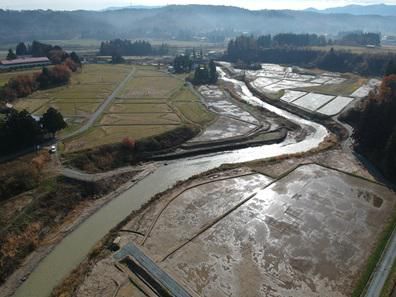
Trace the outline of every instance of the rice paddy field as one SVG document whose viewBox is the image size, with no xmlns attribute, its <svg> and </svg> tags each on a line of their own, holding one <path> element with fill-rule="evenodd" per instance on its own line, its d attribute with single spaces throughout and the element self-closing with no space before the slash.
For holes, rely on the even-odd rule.
<svg viewBox="0 0 396 297">
<path fill-rule="evenodd" d="M 273 64 L 262 64 L 262 69 L 255 71 L 246 71 L 246 76 L 254 89 L 263 94 L 268 98 L 274 100 L 280 100 L 309 112 L 316 113 L 326 116 L 333 116 L 338 114 L 349 104 L 354 101 L 365 97 L 382 82 L 377 79 L 366 79 L 353 74 L 343 74 L 319 71 L 309 71 L 296 67 L 289 67 Z"/>
<path fill-rule="evenodd" d="M 160 134 L 187 124 L 202 126 L 212 121 L 216 117 L 201 102 L 197 96 L 193 93 L 181 78 L 173 76 L 152 66 L 134 66 L 136 69 L 133 75 L 111 104 L 105 111 L 92 128 L 85 133 L 69 140 L 64 143 L 64 149 L 65 153 L 80 151 L 103 145 L 121 142 L 124 138 L 128 137 L 135 140 Z M 94 107 L 95 101 L 90 101 L 90 105 L 78 104 L 79 108 L 87 110 Z M 114 78 L 110 74 L 107 78 L 103 77 L 103 85 L 98 89 L 109 87 L 106 80 Z M 84 80 L 91 80 L 90 75 L 85 75 Z M 87 102 L 82 97 L 80 102 Z"/>
<path fill-rule="evenodd" d="M 50 107 L 55 108 L 61 112 L 69 125 L 69 129 L 61 133 L 68 133 L 79 128 L 99 107 L 103 102 L 113 91 L 117 86 L 132 70 L 132 66 L 122 65 L 90 65 L 84 65 L 82 72 L 74 73 L 69 85 L 35 92 L 29 97 L 20 99 L 15 103 L 15 108 L 19 110 L 25 109 L 35 116 L 41 116 Z M 12 72 L 7 75 L 16 75 L 22 72 Z"/>
</svg>

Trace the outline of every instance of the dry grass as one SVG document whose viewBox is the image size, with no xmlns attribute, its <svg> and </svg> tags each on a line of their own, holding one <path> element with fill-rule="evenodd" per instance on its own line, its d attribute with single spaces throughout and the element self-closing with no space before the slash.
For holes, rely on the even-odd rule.
<svg viewBox="0 0 396 297">
<path fill-rule="evenodd" d="M 338 96 L 349 96 L 356 90 L 365 83 L 367 82 L 367 79 L 362 78 L 358 77 L 352 77 L 350 78 L 344 82 L 339 84 L 326 84 L 319 86 L 309 87 L 303 88 L 299 88 L 295 89 L 300 91 L 320 93 L 322 94 Z"/>
<path fill-rule="evenodd" d="M 100 125 L 176 125 L 181 124 L 180 118 L 174 113 L 138 113 L 134 114 L 107 114 L 100 120 Z"/>
<path fill-rule="evenodd" d="M 51 100 L 49 99 L 21 99 L 16 103 L 16 107 L 18 110 L 22 110 L 24 109 L 31 113 L 32 113 L 39 109 Z"/>
<path fill-rule="evenodd" d="M 331 45 L 327 46 L 323 46 L 325 47 L 320 46 L 312 47 L 311 48 L 316 50 L 329 51 L 332 47 L 336 50 L 343 50 L 350 51 L 354 53 L 360 54 L 364 53 L 375 54 L 383 53 L 383 54 L 396 52 L 396 47 L 394 46 L 386 46 L 382 47 L 370 48 L 362 46 L 361 47 L 357 46 L 336 45 Z"/>
<path fill-rule="evenodd" d="M 199 98 L 194 94 L 191 91 L 188 87 L 184 86 L 180 89 L 180 90 L 173 95 L 171 99 L 172 102 L 186 102 L 199 101 Z"/>
<path fill-rule="evenodd" d="M 184 117 L 191 122 L 203 125 L 204 124 L 212 121 L 216 118 L 215 114 L 208 112 L 206 108 L 199 102 L 175 102 L 174 104 L 175 106 Z"/>
<path fill-rule="evenodd" d="M 42 115 L 50 106 L 54 107 L 60 111 L 63 115 L 70 118 L 69 124 L 73 122 L 73 117 L 89 117 L 112 92 L 119 83 L 132 70 L 131 66 L 123 65 L 96 65 L 90 64 L 84 66 L 83 71 L 72 75 L 72 79 L 69 85 L 51 89 L 36 92 L 27 98 L 18 100 L 15 107 L 20 110 L 25 109 L 38 115 Z"/>
<path fill-rule="evenodd" d="M 130 81 L 122 92 L 120 97 L 125 98 L 168 98 L 176 90 L 182 86 L 183 82 L 169 76 L 165 76 L 163 77 L 136 77 Z"/>
<path fill-rule="evenodd" d="M 124 104 L 114 103 L 110 108 L 108 112 L 111 113 L 160 113 L 173 112 L 171 108 L 165 103 L 136 103 Z"/>
<path fill-rule="evenodd" d="M 41 108 L 35 112 L 35 114 L 40 115 L 46 112 L 46 110 L 50 107 L 52 107 L 60 111 L 63 115 L 67 117 L 84 116 L 90 115 L 92 113 L 99 107 L 100 103 L 82 103 L 84 102 L 79 103 L 75 102 L 76 103 L 70 102 L 64 102 L 60 100 L 56 100 L 46 104 Z"/>
<path fill-rule="evenodd" d="M 139 139 L 156 135 L 160 134 L 164 132 L 169 131 L 175 128 L 175 125 L 140 125 L 130 126 L 101 126 L 95 127 L 84 134 L 80 137 L 72 139 L 64 144 L 64 152 L 67 153 L 88 149 L 107 144 L 120 143 L 125 137 L 129 137 L 133 139 Z"/>
</svg>

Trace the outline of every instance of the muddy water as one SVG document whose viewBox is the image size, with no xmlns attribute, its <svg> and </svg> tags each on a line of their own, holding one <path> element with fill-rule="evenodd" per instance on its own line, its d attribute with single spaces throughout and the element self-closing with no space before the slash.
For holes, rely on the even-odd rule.
<svg viewBox="0 0 396 297">
<path fill-rule="evenodd" d="M 253 96 L 244 83 L 226 77 L 225 73 L 220 69 L 221 78 L 234 84 L 242 100 L 256 106 L 261 106 L 307 129 L 307 136 L 303 141 L 297 142 L 289 136 L 282 144 L 269 145 L 219 153 L 191 158 L 172 161 L 167 166 L 163 166 L 135 186 L 112 201 L 89 218 L 59 244 L 37 267 L 14 295 L 20 297 L 40 297 L 49 296 L 53 288 L 80 263 L 98 241 L 102 238 L 115 226 L 134 210 L 138 209 L 154 195 L 169 188 L 177 182 L 227 163 L 236 163 L 271 157 L 286 154 L 304 152 L 318 146 L 328 134 L 327 130 L 321 125 L 302 119 L 295 115 L 265 103 Z"/>
</svg>

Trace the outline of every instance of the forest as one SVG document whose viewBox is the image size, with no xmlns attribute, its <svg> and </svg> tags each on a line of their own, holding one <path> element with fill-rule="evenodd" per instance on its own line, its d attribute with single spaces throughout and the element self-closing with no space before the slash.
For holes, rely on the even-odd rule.
<svg viewBox="0 0 396 297">
<path fill-rule="evenodd" d="M 106 56 L 141 56 L 160 55 L 164 55 L 168 54 L 169 50 L 168 46 L 165 44 L 163 44 L 158 47 L 153 47 L 150 43 L 146 41 L 140 40 L 133 42 L 126 40 L 117 39 L 103 42 L 102 41 L 99 52 L 99 55 Z"/>
<path fill-rule="evenodd" d="M 377 93 L 373 92 L 358 107 L 344 115 L 344 119 L 354 126 L 354 132 L 353 137 L 355 140 L 355 149 L 360 153 L 366 157 L 377 166 L 386 177 L 393 181 L 396 181 L 396 157 L 395 153 L 396 149 L 396 71 L 394 67 L 392 72 L 388 72 L 389 75 L 385 76 L 382 83 Z"/>
<path fill-rule="evenodd" d="M 356 53 L 345 50 L 335 50 L 332 48 L 328 51 L 309 48 L 310 47 L 285 46 L 268 48 L 262 45 L 264 36 L 258 37 L 242 35 L 230 41 L 224 59 L 233 62 L 241 61 L 248 64 L 260 62 L 265 63 L 290 64 L 307 68 L 319 68 L 330 71 L 339 72 L 349 72 L 367 76 L 383 76 L 390 61 L 396 61 L 396 54 L 392 53 L 382 54 Z"/>
</svg>

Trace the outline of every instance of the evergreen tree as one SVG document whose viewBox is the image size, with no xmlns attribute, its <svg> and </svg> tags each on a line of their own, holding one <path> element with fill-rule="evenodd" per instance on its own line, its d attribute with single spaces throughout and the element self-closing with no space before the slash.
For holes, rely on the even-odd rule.
<svg viewBox="0 0 396 297">
<path fill-rule="evenodd" d="M 82 64 L 79 56 L 73 51 L 70 55 L 70 57 L 74 63 L 76 63 L 80 68 Z"/>
<path fill-rule="evenodd" d="M 388 63 L 385 73 L 386 77 L 387 76 L 394 74 L 396 74 L 396 66 L 394 61 L 392 60 Z"/>
<path fill-rule="evenodd" d="M 9 60 L 13 60 L 17 58 L 17 57 L 11 48 L 10 50 L 9 48 L 8 53 L 6 59 Z"/>
<path fill-rule="evenodd" d="M 43 115 L 41 119 L 40 118 L 40 122 L 45 130 L 51 133 L 55 136 L 55 133 L 67 127 L 67 123 L 65 122 L 63 117 L 61 113 L 55 109 L 51 107 L 43 114 Z"/>
<path fill-rule="evenodd" d="M 194 74 L 194 84 L 198 85 L 200 84 L 204 84 L 208 83 L 209 79 L 209 73 L 207 68 L 206 65 L 202 65 L 198 67 L 197 67 Z"/>
<path fill-rule="evenodd" d="M 124 63 L 125 60 L 124 59 L 121 55 L 117 54 L 116 54 L 112 56 L 112 64 L 119 64 Z"/>
<path fill-rule="evenodd" d="M 28 53 L 27 48 L 25 44 L 26 43 L 20 42 L 16 47 L 16 55 L 27 55 Z"/>
<path fill-rule="evenodd" d="M 211 84 L 215 84 L 217 82 L 218 78 L 217 69 L 216 71 L 216 66 L 213 60 L 212 59 L 209 63 L 209 83 Z"/>
<path fill-rule="evenodd" d="M 19 112 L 13 109 L 8 116 L 4 124 L 0 128 L 0 151 L 8 153 L 34 145 L 38 143 L 42 140 L 42 131 L 38 122 L 25 110 Z"/>
</svg>

